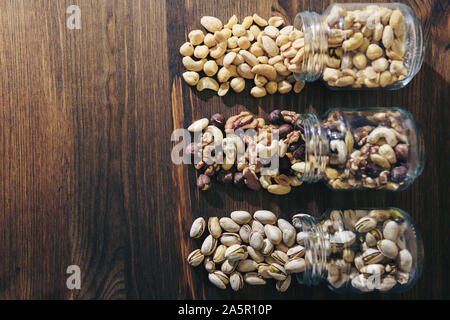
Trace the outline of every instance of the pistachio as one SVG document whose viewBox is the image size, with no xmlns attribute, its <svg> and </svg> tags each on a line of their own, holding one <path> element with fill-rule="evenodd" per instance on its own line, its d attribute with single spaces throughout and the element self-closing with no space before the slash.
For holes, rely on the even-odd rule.
<svg viewBox="0 0 450 320">
<path fill-rule="evenodd" d="M 259 210 L 255 212 L 253 216 L 256 220 L 263 224 L 274 224 L 277 222 L 277 218 L 275 214 L 273 212 L 266 210 Z"/>
<path fill-rule="evenodd" d="M 398 224 L 394 221 L 388 221 L 384 226 L 383 230 L 383 234 L 384 238 L 395 242 L 397 240 L 399 233 L 399 228 Z"/>
<path fill-rule="evenodd" d="M 249 272 L 244 275 L 244 280 L 247 284 L 252 285 L 265 285 L 266 283 L 266 282 L 258 273 L 254 272 Z"/>
<path fill-rule="evenodd" d="M 206 257 L 204 260 L 204 266 L 208 273 L 214 272 L 215 270 L 215 262 L 210 258 L 212 257 Z"/>
<path fill-rule="evenodd" d="M 221 267 L 221 271 L 226 274 L 230 274 L 235 270 L 238 263 L 238 261 L 232 261 L 226 260 L 222 263 Z"/>
<path fill-rule="evenodd" d="M 208 274 L 208 278 L 212 284 L 213 284 L 220 289 L 225 289 L 229 282 L 229 280 L 228 276 L 224 273 L 220 271 L 215 271 L 213 272 Z"/>
<path fill-rule="evenodd" d="M 253 260 L 249 259 L 247 259 L 239 262 L 237 266 L 237 270 L 244 273 L 253 271 L 257 270 L 257 267 L 258 263 Z"/>
<path fill-rule="evenodd" d="M 408 249 L 402 249 L 404 250 L 400 250 L 397 257 L 397 264 L 400 270 L 406 273 L 409 273 L 411 269 L 412 265 L 412 256 Z"/>
<path fill-rule="evenodd" d="M 223 233 L 220 238 L 220 242 L 224 245 L 226 246 L 230 246 L 243 243 L 242 242 L 242 240 L 238 234 L 232 233 Z"/>
<path fill-rule="evenodd" d="M 277 280 L 285 280 L 287 276 L 287 273 L 284 267 L 277 263 L 274 263 L 270 265 L 268 272 L 271 277 Z"/>
<path fill-rule="evenodd" d="M 286 292 L 289 287 L 291 283 L 291 279 L 292 279 L 291 275 L 289 275 L 283 280 L 278 280 L 276 283 L 276 290 L 280 292 Z"/>
<path fill-rule="evenodd" d="M 250 222 L 250 221 L 252 217 L 250 213 L 246 211 L 233 211 L 230 215 L 232 220 L 241 225 Z"/>
<path fill-rule="evenodd" d="M 220 227 L 219 219 L 216 217 L 212 217 L 208 219 L 208 229 L 211 236 L 215 238 L 219 238 L 221 236 L 222 232 L 221 225 Z"/>
<path fill-rule="evenodd" d="M 281 230 L 277 227 L 270 224 L 266 224 L 264 227 L 265 234 L 268 239 L 274 244 L 279 244 L 282 240 L 282 234 Z"/>
<path fill-rule="evenodd" d="M 226 217 L 222 217 L 219 221 L 219 223 L 222 228 L 223 229 L 228 232 L 237 232 L 240 230 L 240 226 L 230 218 Z"/>
<path fill-rule="evenodd" d="M 395 242 L 392 241 L 387 239 L 382 239 L 384 240 L 379 241 L 377 245 L 378 250 L 382 253 L 382 255 L 390 259 L 394 259 L 397 257 L 398 253 L 398 249 L 395 243 Z"/>
<path fill-rule="evenodd" d="M 284 252 L 279 250 L 274 250 L 276 251 L 272 252 L 271 256 L 277 263 L 281 265 L 285 265 L 289 260 L 289 259 L 288 255 Z"/>
<path fill-rule="evenodd" d="M 263 236 L 261 233 L 252 231 L 250 234 L 249 238 L 249 242 L 250 246 L 256 250 L 261 250 L 263 246 L 264 241 Z"/>
<path fill-rule="evenodd" d="M 369 231 L 375 228 L 377 223 L 378 222 L 374 219 L 370 217 L 364 217 L 362 218 L 356 222 L 355 227 L 356 230 L 361 233 Z"/>
<path fill-rule="evenodd" d="M 224 245 L 219 245 L 216 249 L 213 256 L 213 262 L 218 263 L 222 263 L 225 259 L 225 254 L 227 247 Z"/>
<path fill-rule="evenodd" d="M 247 224 L 243 225 L 242 225 L 239 231 L 239 235 L 243 242 L 249 243 L 249 238 L 250 234 L 252 231 L 251 227 Z"/>
<path fill-rule="evenodd" d="M 247 250 L 249 255 L 255 262 L 260 263 L 264 261 L 264 256 L 261 252 L 256 250 L 252 247 L 251 246 L 247 246 Z"/>
<path fill-rule="evenodd" d="M 305 271 L 306 267 L 306 264 L 305 259 L 301 258 L 294 258 L 285 264 L 285 269 L 288 274 L 297 273 Z"/>
<path fill-rule="evenodd" d="M 215 250 L 216 250 L 217 244 L 217 239 L 213 238 L 213 236 L 212 235 L 208 235 L 205 239 L 201 247 L 201 253 L 206 256 L 212 255 Z"/>
<path fill-rule="evenodd" d="M 370 248 L 366 250 L 365 250 L 362 255 L 362 261 L 366 264 L 374 264 L 382 261 L 384 257 L 380 251 L 376 249 L 372 249 Z"/>
<path fill-rule="evenodd" d="M 229 281 L 230 285 L 233 290 L 234 291 L 238 291 L 242 289 L 244 284 L 244 280 L 242 274 L 238 272 L 233 272 L 230 276 Z"/>
<path fill-rule="evenodd" d="M 272 242 L 268 239 L 264 239 L 263 242 L 263 244 L 260 250 L 262 254 L 266 256 L 271 255 L 274 249 L 274 246 Z"/>
<path fill-rule="evenodd" d="M 230 261 L 235 261 L 242 260 L 244 259 L 246 255 L 246 251 L 244 246 L 237 244 L 235 245 L 233 245 L 227 248 L 225 255 L 225 258 Z"/>
<path fill-rule="evenodd" d="M 199 238 L 202 236 L 205 229 L 206 223 L 204 219 L 205 218 L 199 217 L 201 218 L 197 218 L 193 223 L 190 230 L 190 237 L 193 238 Z"/>
<path fill-rule="evenodd" d="M 189 254 L 189 255 L 187 259 L 188 262 L 191 266 L 196 267 L 200 265 L 204 259 L 205 256 L 201 253 L 200 249 L 198 249 Z"/>
<path fill-rule="evenodd" d="M 287 252 L 288 257 L 291 258 L 300 258 L 304 256 L 306 251 L 304 247 L 300 245 L 296 245 L 296 246 L 289 248 L 289 250 Z"/>
</svg>

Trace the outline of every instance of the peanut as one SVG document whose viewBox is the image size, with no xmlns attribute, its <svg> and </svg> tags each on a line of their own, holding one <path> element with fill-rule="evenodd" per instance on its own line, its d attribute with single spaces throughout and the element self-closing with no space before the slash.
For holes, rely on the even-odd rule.
<svg viewBox="0 0 450 320">
<path fill-rule="evenodd" d="M 285 80 L 278 82 L 278 92 L 281 94 L 285 94 L 291 91 L 292 89 L 292 84 Z"/>
<path fill-rule="evenodd" d="M 369 60 L 374 60 L 382 56 L 383 54 L 383 50 L 376 44 L 370 44 L 367 49 L 366 54 L 367 58 L 371 59 Z"/>
<path fill-rule="evenodd" d="M 180 54 L 184 56 L 192 56 L 194 52 L 194 48 L 192 44 L 193 43 L 187 42 L 180 47 Z"/>
<path fill-rule="evenodd" d="M 202 59 L 207 57 L 209 53 L 209 49 L 208 46 L 204 45 L 198 45 L 200 46 L 196 46 L 194 52 L 194 56 L 199 59 Z"/>
<path fill-rule="evenodd" d="M 231 80 L 230 85 L 233 90 L 238 93 L 242 92 L 245 88 L 245 82 L 244 78 L 240 77 L 236 77 Z"/>
<path fill-rule="evenodd" d="M 253 18 L 254 23 L 261 27 L 264 27 L 268 25 L 268 24 L 267 20 L 263 19 L 263 18 L 256 14 L 255 15 L 254 13 Z"/>
<path fill-rule="evenodd" d="M 246 29 L 240 24 L 235 24 L 232 28 L 232 32 L 234 36 L 239 37 L 246 35 Z"/>
<path fill-rule="evenodd" d="M 266 90 L 268 94 L 274 94 L 276 93 L 278 89 L 277 82 L 275 81 L 269 81 L 265 86 Z"/>
<path fill-rule="evenodd" d="M 218 66 L 216 62 L 214 60 L 210 60 L 206 62 L 203 67 L 203 70 L 207 76 L 211 77 L 215 75 L 216 74 L 218 70 Z"/>
<path fill-rule="evenodd" d="M 260 87 L 256 86 L 251 89 L 250 93 L 253 97 L 258 98 L 264 97 L 267 93 L 265 88 L 264 87 Z"/>
<path fill-rule="evenodd" d="M 205 36 L 203 43 L 204 41 L 204 44 L 210 48 L 216 45 L 217 43 L 215 39 L 213 34 L 209 33 Z"/>
<path fill-rule="evenodd" d="M 191 71 L 187 71 L 182 74 L 183 78 L 188 85 L 193 86 L 197 84 L 199 80 L 199 74 L 196 72 Z"/>
</svg>

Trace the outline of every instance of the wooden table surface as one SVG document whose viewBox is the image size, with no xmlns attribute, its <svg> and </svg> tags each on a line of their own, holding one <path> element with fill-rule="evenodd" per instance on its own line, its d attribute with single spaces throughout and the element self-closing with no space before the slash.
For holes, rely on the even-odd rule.
<svg viewBox="0 0 450 320">
<path fill-rule="evenodd" d="M 200 16 L 214 15 L 224 21 L 234 14 L 242 18 L 255 12 L 265 17 L 278 13 L 291 21 L 296 13 L 303 10 L 325 11 L 330 1 L 284 1 L 104 0 L 5 0 L 0 2 L 0 299 L 332 299 L 363 298 L 383 299 L 450 298 L 449 247 L 450 222 L 449 201 L 450 138 L 449 83 L 450 75 L 449 3 L 445 0 L 403 1 L 411 6 L 423 23 L 426 47 L 425 59 L 421 70 L 409 85 L 399 91 L 330 91 L 320 82 L 310 84 L 299 94 L 277 95 L 256 100 L 247 93 L 230 94 L 223 98 L 195 92 L 180 79 L 183 68 L 178 50 L 190 30 L 200 27 Z M 287 196 L 276 197 L 264 192 L 255 192 L 216 185 L 210 192 L 200 193 L 195 187 L 195 169 L 190 165 L 172 165 L 170 135 L 175 128 L 187 127 L 193 120 L 219 112 L 228 117 L 244 109 L 263 116 L 279 106 L 301 112 L 314 111 L 321 115 L 332 106 L 400 106 L 411 112 L 423 128 L 426 142 L 427 162 L 424 172 L 407 191 L 398 193 L 378 192 L 333 192 L 321 183 L 299 187 Z M 269 209 L 286 218 L 299 211 L 317 215 L 331 207 L 397 206 L 409 212 L 422 231 L 426 255 L 424 272 L 414 288 L 403 294 L 358 296 L 333 294 L 325 285 L 310 288 L 294 283 L 286 294 L 277 293 L 273 284 L 263 287 L 247 287 L 239 293 L 219 290 L 209 284 L 204 268 L 192 269 L 186 263 L 186 255 L 200 244 L 187 236 L 193 218 L 201 216 L 224 216 L 237 209 L 253 211 L 263 208 Z M 81 8 L 82 30 L 68 30 L 66 8 L 73 3 Z M 79 265 L 82 273 L 80 290 L 69 291 L 66 286 L 68 265 Z"/>
</svg>

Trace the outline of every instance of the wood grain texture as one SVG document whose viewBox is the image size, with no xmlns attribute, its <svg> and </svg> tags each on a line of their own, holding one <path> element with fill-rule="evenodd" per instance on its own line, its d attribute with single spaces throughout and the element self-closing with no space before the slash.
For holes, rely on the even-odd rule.
<svg viewBox="0 0 450 320">
<path fill-rule="evenodd" d="M 235 13 L 241 18 L 256 12 L 265 18 L 275 13 L 291 21 L 299 10 L 324 12 L 330 1 L 286 0 L 239 1 L 225 0 L 132 0 L 60 0 L 4 0 L 0 7 L 0 299 L 362 299 L 433 299 L 450 298 L 449 206 L 450 136 L 448 128 L 450 66 L 449 1 L 401 1 L 411 6 L 423 22 L 427 49 L 422 69 L 408 86 L 398 91 L 342 92 L 330 91 L 320 82 L 308 84 L 301 94 L 277 95 L 258 100 L 251 98 L 248 93 L 230 94 L 223 98 L 196 92 L 180 79 L 183 68 L 178 50 L 190 30 L 201 27 L 199 21 L 202 15 L 213 15 L 225 21 Z M 263 116 L 277 107 L 322 114 L 332 106 L 400 106 L 411 112 L 422 126 L 426 140 L 427 164 L 422 176 L 406 191 L 399 193 L 375 192 L 340 193 L 331 191 L 324 184 L 304 185 L 285 197 L 276 197 L 264 192 L 243 191 L 217 185 L 210 192 L 200 193 L 195 187 L 195 170 L 191 166 L 171 164 L 172 130 L 188 126 L 193 120 L 219 112 L 228 117 L 244 109 Z M 188 238 L 190 223 L 198 216 L 224 216 L 237 209 L 254 211 L 263 207 L 287 218 L 299 210 L 317 215 L 331 207 L 359 207 L 397 206 L 409 212 L 422 231 L 426 253 L 424 274 L 414 288 L 403 294 L 358 296 L 333 294 L 325 285 L 311 288 L 294 283 L 286 294 L 279 295 L 273 286 L 246 288 L 237 294 L 218 290 L 208 283 L 206 272 L 200 268 L 192 270 L 186 263 L 186 255 L 200 244 Z M 82 272 L 82 289 L 71 292 L 66 287 L 66 267 L 72 264 L 80 265 Z M 70 31 L 66 26 L 66 7 L 78 4 L 82 12 L 82 29 Z"/>
</svg>

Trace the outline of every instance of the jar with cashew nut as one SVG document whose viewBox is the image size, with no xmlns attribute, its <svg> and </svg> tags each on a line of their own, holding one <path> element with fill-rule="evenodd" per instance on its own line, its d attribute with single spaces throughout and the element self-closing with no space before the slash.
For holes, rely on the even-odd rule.
<svg viewBox="0 0 450 320">
<path fill-rule="evenodd" d="M 338 190 L 378 189 L 394 191 L 400 191 L 406 189 L 423 171 L 425 155 L 423 134 L 410 113 L 400 108 L 365 108 L 360 109 L 348 108 L 336 108 L 330 110 L 321 121 L 315 114 L 300 115 L 296 122 L 304 127 L 305 153 L 304 161 L 293 164 L 291 169 L 297 172 L 297 176 L 300 181 L 312 183 L 323 179 L 331 189 Z"/>
<path fill-rule="evenodd" d="M 352 292 L 365 293 L 374 292 L 387 293 L 402 292 L 414 286 L 415 282 L 421 275 L 423 269 L 424 253 L 423 243 L 419 230 L 409 215 L 401 209 L 395 208 L 368 209 L 364 208 L 347 210 L 333 209 L 328 210 L 318 219 L 303 213 L 295 214 L 292 218 L 292 223 L 296 229 L 297 235 L 297 244 L 304 249 L 304 258 L 306 267 L 303 272 L 295 274 L 297 279 L 301 284 L 312 286 L 326 281 L 331 290 L 337 292 Z"/>
<path fill-rule="evenodd" d="M 422 26 L 411 7 L 400 3 L 337 3 L 329 6 L 325 12 L 321 15 L 315 12 L 301 12 L 297 14 L 294 23 L 294 27 L 304 32 L 304 38 L 303 51 L 294 68 L 295 79 L 302 81 L 314 81 L 322 78 L 330 89 L 348 88 L 353 89 L 382 88 L 398 89 L 407 85 L 418 72 L 423 62 L 425 47 Z"/>
</svg>

